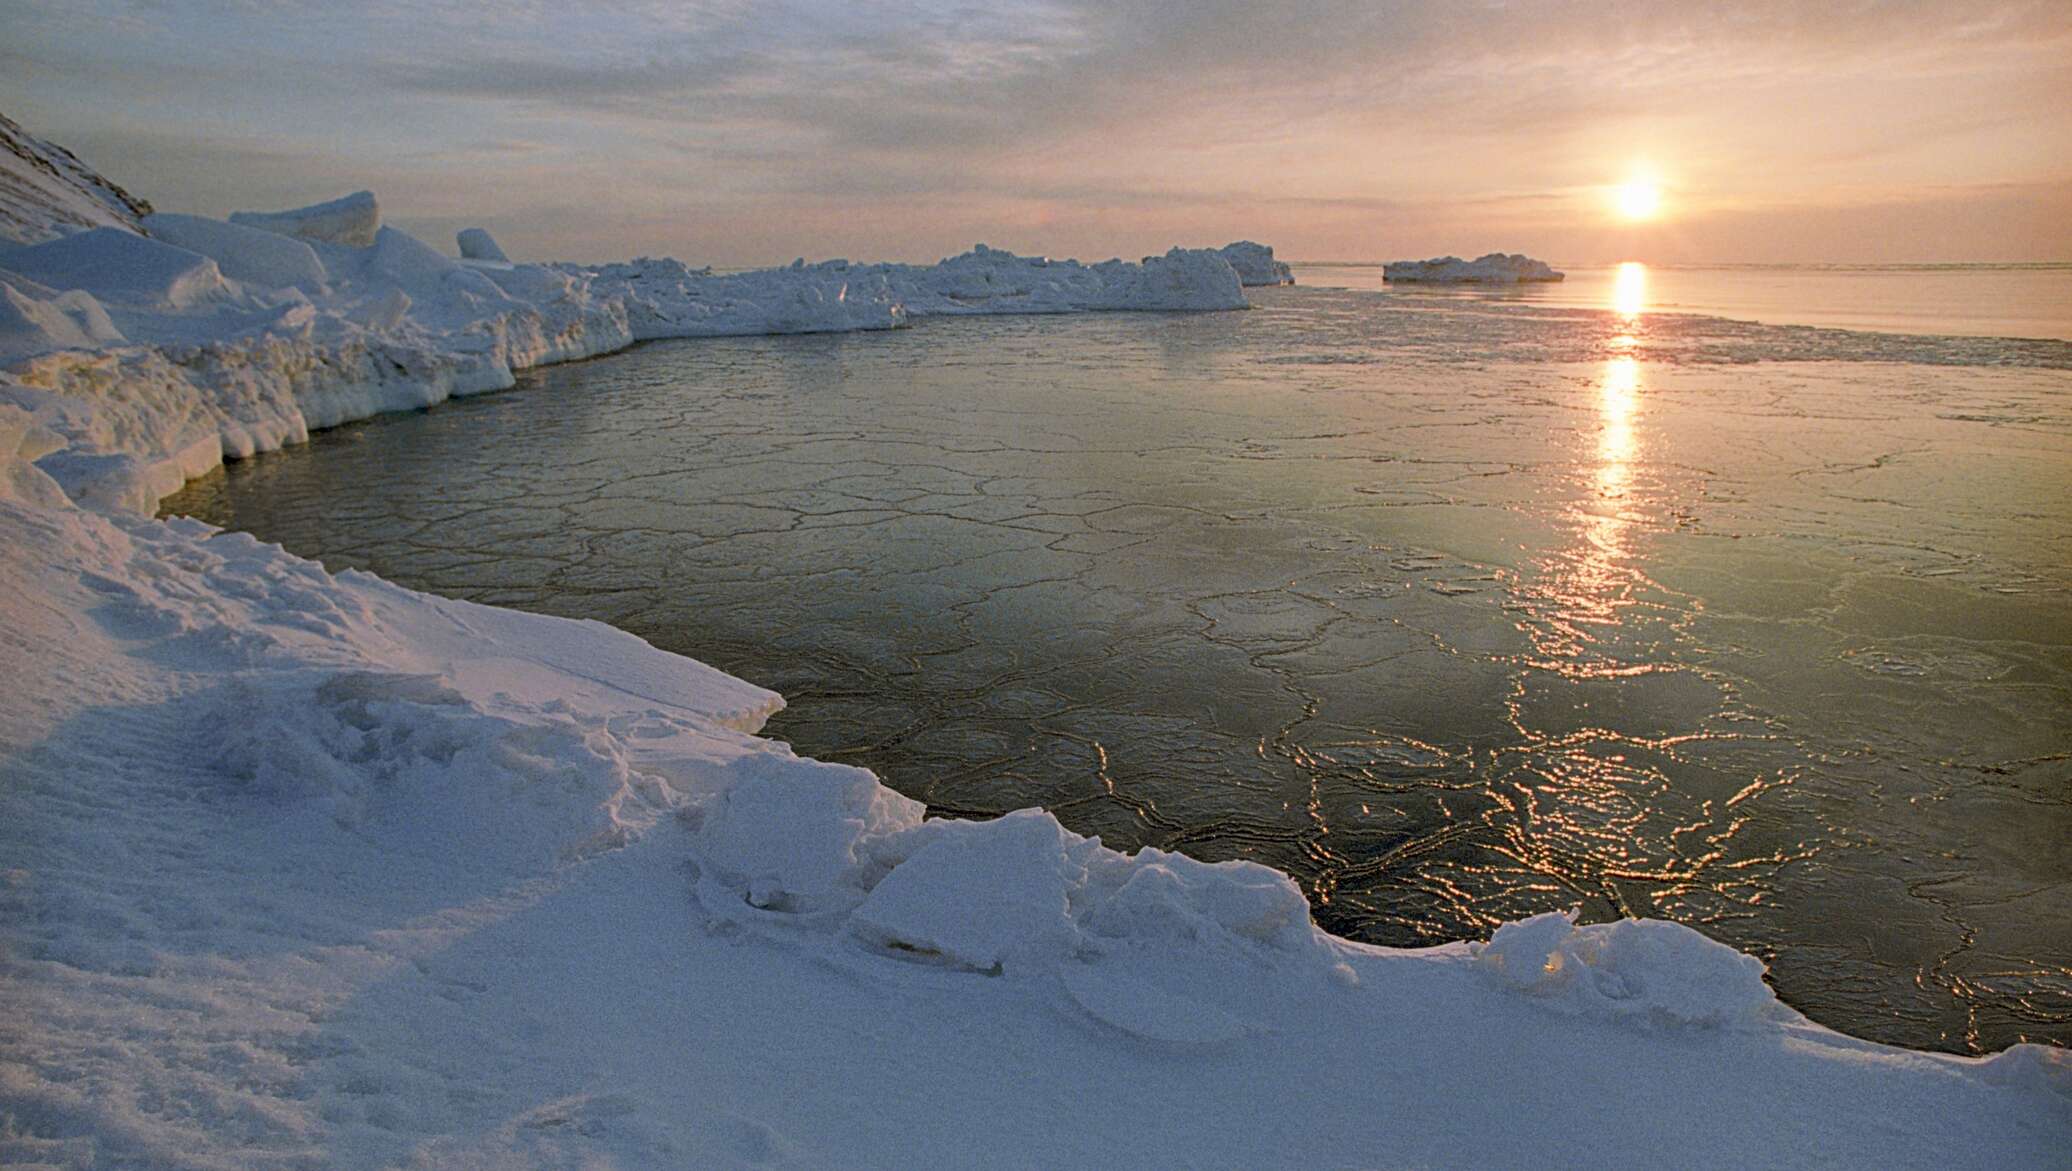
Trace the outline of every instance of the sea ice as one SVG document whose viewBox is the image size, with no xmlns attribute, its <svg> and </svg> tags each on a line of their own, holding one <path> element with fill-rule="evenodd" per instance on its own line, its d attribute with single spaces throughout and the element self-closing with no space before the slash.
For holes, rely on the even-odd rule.
<svg viewBox="0 0 2072 1171">
<path fill-rule="evenodd" d="M 509 263 L 509 258 L 487 230 L 479 228 L 467 228 L 457 233 L 457 245 L 462 259 L 469 260 Z"/>
<path fill-rule="evenodd" d="M 224 277 L 267 289 L 292 287 L 315 298 L 325 294 L 327 277 L 323 264 L 306 241 L 271 231 L 191 215 L 155 213 L 142 219 L 143 228 L 155 239 L 214 259 Z"/>
<path fill-rule="evenodd" d="M 332 200 L 299 208 L 275 212 L 233 212 L 229 218 L 232 223 L 302 238 L 353 247 L 368 247 L 375 243 L 375 234 L 381 225 L 379 205 L 373 193 L 363 190 Z"/>
<path fill-rule="evenodd" d="M 55 290 L 84 290 L 104 303 L 120 303 L 163 312 L 191 311 L 227 294 L 223 273 L 214 261 L 199 253 L 118 228 L 102 227 L 85 230 L 50 242 L 0 251 L 0 272 L 13 272 Z"/>
</svg>

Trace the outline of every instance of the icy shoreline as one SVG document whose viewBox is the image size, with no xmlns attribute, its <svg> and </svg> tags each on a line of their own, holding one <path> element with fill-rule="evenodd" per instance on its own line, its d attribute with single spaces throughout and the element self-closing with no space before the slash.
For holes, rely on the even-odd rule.
<svg viewBox="0 0 2072 1171">
<path fill-rule="evenodd" d="M 1755 960 L 1667 922 L 1578 927 L 1556 915 L 1505 926 L 1490 943 L 1394 952 L 1321 934 L 1293 882 L 1261 866 L 1109 851 L 1033 809 L 986 823 L 933 820 L 863 770 L 804 759 L 753 735 L 781 698 L 607 627 L 454 602 L 320 567 L 241 534 L 141 515 L 188 474 L 346 420 L 511 384 L 511 369 L 611 351 L 641 337 L 897 326 L 907 313 L 1229 307 L 1238 275 L 1213 253 L 1172 253 L 1139 266 L 1048 264 L 981 249 L 931 268 L 829 264 L 715 278 L 664 260 L 577 270 L 452 261 L 378 226 L 365 245 L 307 240 L 310 255 L 232 232 L 206 267 L 106 233 L 34 258 L 45 275 L 150 259 L 151 285 L 9 283 L 19 327 L 145 343 L 29 356 L 0 379 L 0 532 L 11 700 L 0 712 L 0 990 L 14 1006 L 0 1033 L 0 1160 L 14 1165 L 791 1165 L 1330 1164 L 2047 1165 L 2072 1135 L 2072 1072 L 2062 1051 L 2027 1045 L 1981 1060 L 1897 1050 L 1840 1037 L 1776 1002 Z M 316 281 L 317 296 L 254 288 L 230 268 Z M 358 203 L 323 211 L 324 231 L 362 238 Z M 1273 1090 L 1348 1075 L 1298 1104 Z"/>
<path fill-rule="evenodd" d="M 326 204 L 280 213 L 240 213 L 229 222 L 151 212 L 137 221 L 148 237 L 123 226 L 96 226 L 0 250 L 0 401 L 19 405 L 68 441 L 42 464 L 76 498 L 139 512 L 214 463 L 304 441 L 312 429 L 510 386 L 516 370 L 612 352 L 646 339 L 890 329 L 932 315 L 1136 310 L 1202 311 L 1247 308 L 1238 273 L 1219 251 L 1175 249 L 1139 263 L 1056 261 L 979 247 L 931 266 L 828 262 L 722 275 L 663 258 L 599 266 L 517 264 L 493 259 L 452 259 L 380 221 L 375 197 L 365 192 Z M 487 232 L 467 231 L 471 251 L 503 255 Z"/>
</svg>

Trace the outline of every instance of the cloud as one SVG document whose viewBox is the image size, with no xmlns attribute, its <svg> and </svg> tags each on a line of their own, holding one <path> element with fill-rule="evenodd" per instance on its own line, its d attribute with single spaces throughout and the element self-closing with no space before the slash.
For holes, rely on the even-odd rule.
<svg viewBox="0 0 2072 1171">
<path fill-rule="evenodd" d="M 344 161 L 402 187 L 384 198 L 581 208 L 632 233 L 621 250 L 696 249 L 725 261 L 769 258 L 728 254 L 757 215 L 805 214 L 799 245 L 871 255 L 907 248 L 945 252 L 987 208 L 1075 243 L 1156 217 L 1248 235 L 1268 207 L 1297 251 L 1357 246 L 1350 218 L 1428 206 L 1514 232 L 1527 204 L 1553 217 L 1588 214 L 1589 189 L 1639 159 L 1663 170 L 1686 208 L 1783 206 L 1862 184 L 2041 182 L 2072 177 L 2072 29 L 2056 3 L 1715 4 L 1328 0 L 1288 4 L 1239 2 L 689 3 L 115 3 L 0 3 L 10 42 L 0 52 L 0 102 L 49 134 L 122 146 L 101 164 L 170 205 L 219 200 L 226 142 L 299 143 L 310 185 L 332 182 Z M 531 224 L 539 238 L 577 240 L 567 216 Z M 148 141 L 210 144 L 186 162 Z M 853 228 L 825 210 L 849 206 Z"/>
</svg>

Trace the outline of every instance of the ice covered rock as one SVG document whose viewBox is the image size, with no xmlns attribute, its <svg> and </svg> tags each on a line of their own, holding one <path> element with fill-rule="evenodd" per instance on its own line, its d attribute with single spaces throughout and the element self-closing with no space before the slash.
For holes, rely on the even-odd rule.
<svg viewBox="0 0 2072 1171">
<path fill-rule="evenodd" d="M 140 217 L 151 214 L 151 206 L 93 170 L 65 148 L 30 135 L 12 120 L 0 115 L 0 244 L 29 244 L 45 242 L 86 228 L 109 227 L 135 231 Z"/>
<path fill-rule="evenodd" d="M 381 227 L 379 206 L 372 192 L 363 190 L 330 201 L 278 212 L 233 212 L 229 218 L 232 223 L 282 234 L 354 247 L 368 247 L 375 243 L 376 232 Z"/>
<path fill-rule="evenodd" d="M 1543 262 L 1521 254 L 1490 253 L 1471 261 L 1449 256 L 1426 260 L 1391 262 L 1384 267 L 1384 279 L 1390 282 L 1466 283 L 1512 283 L 1561 281 L 1565 275 Z"/>
<path fill-rule="evenodd" d="M 469 228 L 460 231 L 457 236 L 457 244 L 462 258 L 468 260 L 509 263 L 508 257 L 487 230 L 480 228 Z"/>
<path fill-rule="evenodd" d="M 305 241 L 275 232 L 193 215 L 154 213 L 142 221 L 152 237 L 213 259 L 225 277 L 266 289 L 293 287 L 313 296 L 325 292 L 327 274 L 315 251 Z"/>
<path fill-rule="evenodd" d="M 0 268 L 56 290 L 83 289 L 104 302 L 167 311 L 188 310 L 228 292 L 218 264 L 202 254 L 121 229 L 104 227 L 91 229 L 41 244 L 0 251 Z"/>
<path fill-rule="evenodd" d="M 1242 284 L 1246 286 L 1269 286 L 1295 283 L 1290 265 L 1276 260 L 1272 248 L 1252 241 L 1239 241 L 1227 245 L 1215 251 L 1236 270 Z"/>
</svg>

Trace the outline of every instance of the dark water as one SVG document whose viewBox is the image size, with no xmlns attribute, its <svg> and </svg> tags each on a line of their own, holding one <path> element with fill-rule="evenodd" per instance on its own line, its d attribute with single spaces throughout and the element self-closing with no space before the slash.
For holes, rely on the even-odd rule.
<svg viewBox="0 0 2072 1171">
<path fill-rule="evenodd" d="M 1486 934 L 1497 922 L 1552 908 L 1675 918 L 1768 958 L 1780 993 L 1821 1022 L 1879 1040 L 1955 1050 L 2072 1037 L 2072 346 L 1776 328 L 1708 319 L 1297 289 L 1263 291 L 1252 313 L 942 320 L 892 334 L 673 342 L 528 376 L 516 391 L 344 428 L 193 484 L 166 508 L 251 531 L 299 552 L 453 596 L 608 621 L 785 693 L 792 705 L 768 730 L 808 754 L 860 763 L 942 812 L 980 815 L 1040 804 L 1119 849 L 1145 844 L 1269 863 L 1297 876 L 1331 931 L 1404 946 Z"/>
</svg>

